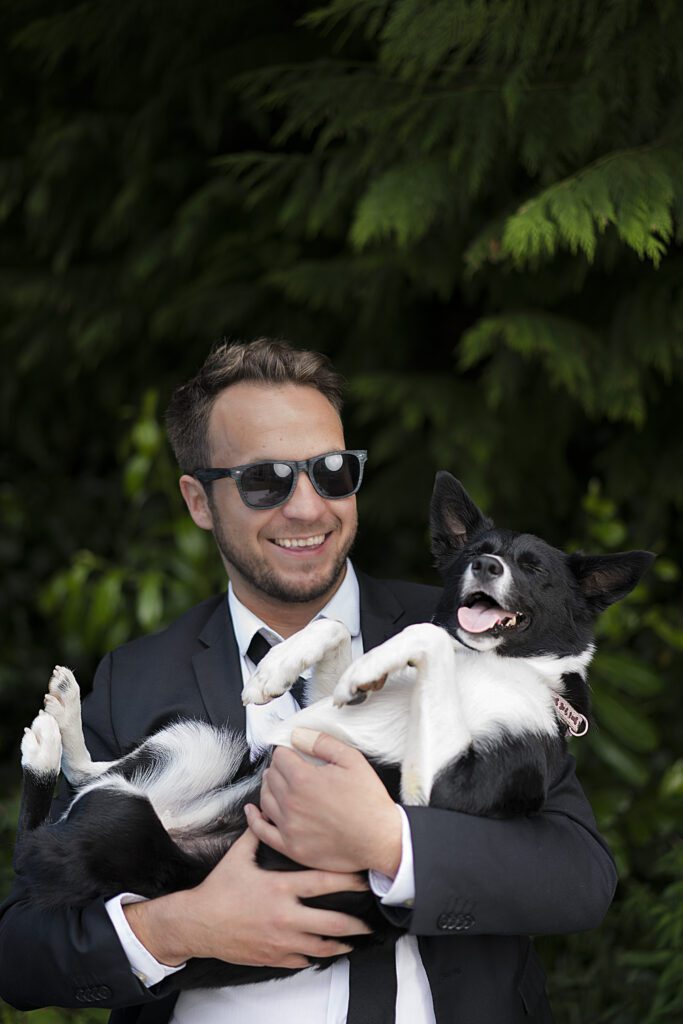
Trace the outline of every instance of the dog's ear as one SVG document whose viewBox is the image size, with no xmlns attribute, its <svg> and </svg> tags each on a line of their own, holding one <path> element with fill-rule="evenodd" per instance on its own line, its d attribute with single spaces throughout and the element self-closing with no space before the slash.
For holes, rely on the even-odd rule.
<svg viewBox="0 0 683 1024">
<path fill-rule="evenodd" d="M 437 566 L 461 548 L 475 532 L 493 527 L 493 523 L 479 509 L 469 496 L 460 482 L 447 471 L 439 471 L 436 476 L 431 502 L 430 519 L 432 550 Z"/>
<path fill-rule="evenodd" d="M 568 563 L 578 582 L 581 590 L 591 606 L 596 612 L 600 612 L 612 604 L 620 600 L 630 593 L 656 558 L 655 554 L 645 551 L 634 551 L 600 555 L 586 555 L 576 553 L 569 556 Z"/>
</svg>

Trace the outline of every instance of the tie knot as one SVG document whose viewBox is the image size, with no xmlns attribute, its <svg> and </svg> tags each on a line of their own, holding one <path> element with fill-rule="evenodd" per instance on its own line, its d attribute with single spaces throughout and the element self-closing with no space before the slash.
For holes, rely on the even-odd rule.
<svg viewBox="0 0 683 1024">
<path fill-rule="evenodd" d="M 261 632 L 257 631 L 252 638 L 247 651 L 247 655 L 254 665 L 258 665 L 263 658 L 270 650 L 272 645 L 263 635 Z"/>
</svg>

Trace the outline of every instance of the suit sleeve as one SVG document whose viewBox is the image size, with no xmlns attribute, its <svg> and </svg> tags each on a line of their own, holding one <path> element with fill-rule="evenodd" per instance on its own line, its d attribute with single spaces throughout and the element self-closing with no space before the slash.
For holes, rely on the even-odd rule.
<svg viewBox="0 0 683 1024">
<path fill-rule="evenodd" d="M 541 813 L 504 820 L 479 817 L 452 811 L 421 807 L 406 807 L 411 829 L 415 877 L 415 900 L 413 910 L 383 909 L 388 918 L 417 935 L 480 935 L 561 934 L 598 927 L 611 903 L 617 880 L 615 865 L 599 833 L 590 807 L 577 780 L 573 758 L 567 754 Z"/>
<path fill-rule="evenodd" d="M 29 1010 L 47 1006 L 79 1007 L 87 1005 L 112 1008 L 149 1002 L 155 999 L 134 976 L 101 899 L 83 908 L 46 911 L 33 905 L 22 879 L 18 874 L 9 896 L 0 909 L 0 995 L 16 1009 Z M 111 659 L 110 655 L 101 662 L 96 674 L 92 694 L 84 701 L 83 714 L 87 746 L 95 759 L 108 760 L 121 755 L 111 724 L 110 703 Z M 54 802 L 52 816 L 57 817 L 68 803 L 69 793 L 64 786 Z"/>
</svg>

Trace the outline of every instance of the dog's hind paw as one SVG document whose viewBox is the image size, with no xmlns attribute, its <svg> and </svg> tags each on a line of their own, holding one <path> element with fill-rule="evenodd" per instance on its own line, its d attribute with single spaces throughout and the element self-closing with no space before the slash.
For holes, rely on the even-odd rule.
<svg viewBox="0 0 683 1024">
<path fill-rule="evenodd" d="M 80 717 L 80 690 L 75 678 L 70 669 L 60 666 L 56 666 L 49 682 L 48 691 L 44 699 L 45 710 L 58 724 L 62 728 L 69 723 L 75 717 Z"/>
<path fill-rule="evenodd" d="M 41 710 L 34 720 L 30 728 L 25 729 L 21 745 L 22 761 L 22 768 L 38 775 L 57 774 L 60 768 L 62 749 L 61 737 L 58 724 L 50 715 Z"/>
</svg>

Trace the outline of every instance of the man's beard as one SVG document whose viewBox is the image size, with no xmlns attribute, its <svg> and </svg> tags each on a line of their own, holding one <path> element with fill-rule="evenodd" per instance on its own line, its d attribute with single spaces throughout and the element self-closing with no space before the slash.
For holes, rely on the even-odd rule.
<svg viewBox="0 0 683 1024">
<path fill-rule="evenodd" d="M 332 589 L 343 573 L 346 560 L 356 539 L 356 529 L 352 534 L 325 577 L 321 579 L 293 582 L 281 577 L 261 559 L 247 555 L 228 540 L 219 517 L 214 514 L 214 539 L 225 562 L 234 567 L 247 582 L 257 590 L 276 600 L 294 603 L 307 603 L 321 598 Z"/>
</svg>

